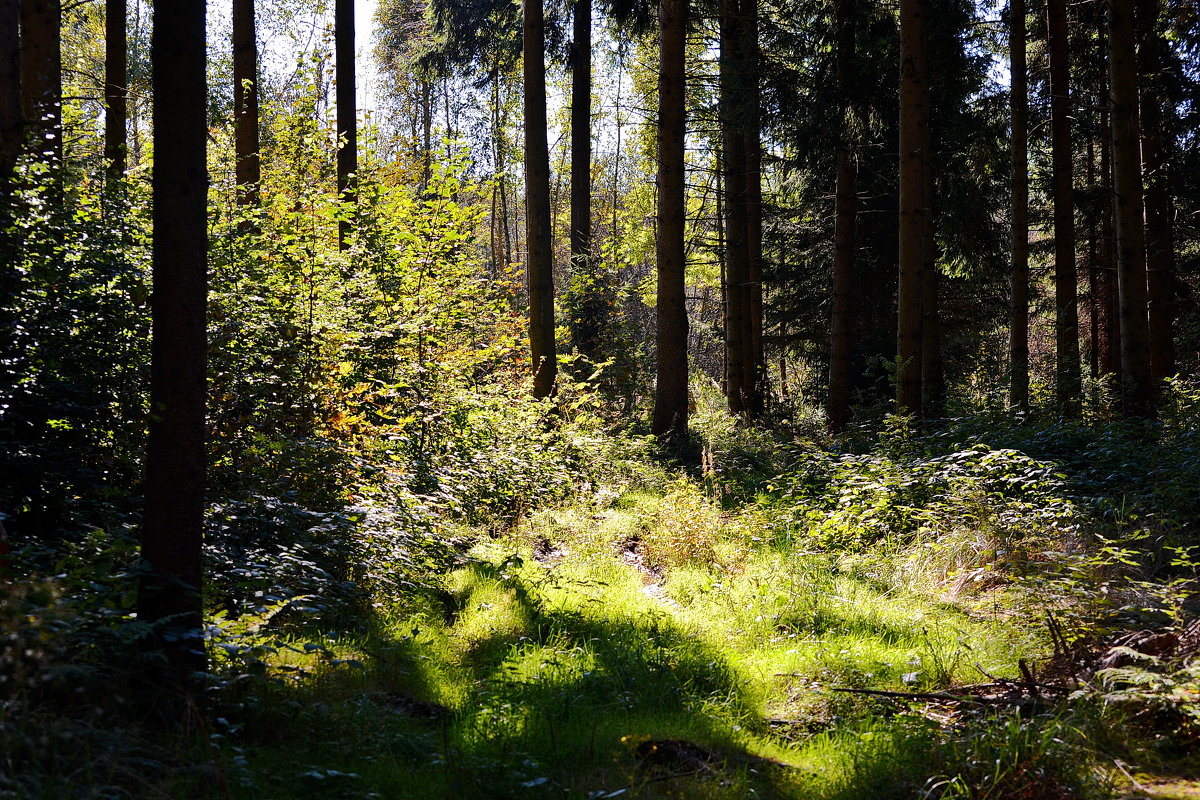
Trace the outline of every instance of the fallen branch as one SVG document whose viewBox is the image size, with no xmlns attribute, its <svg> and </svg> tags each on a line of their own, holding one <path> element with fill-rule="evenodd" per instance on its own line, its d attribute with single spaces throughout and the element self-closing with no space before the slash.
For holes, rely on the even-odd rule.
<svg viewBox="0 0 1200 800">
<path fill-rule="evenodd" d="M 839 687 L 831 687 L 831 691 L 837 692 L 903 699 L 933 701 L 943 701 L 973 703 L 985 705 L 992 699 L 967 696 L 952 695 L 944 692 L 930 693 L 907 692 Z"/>
</svg>

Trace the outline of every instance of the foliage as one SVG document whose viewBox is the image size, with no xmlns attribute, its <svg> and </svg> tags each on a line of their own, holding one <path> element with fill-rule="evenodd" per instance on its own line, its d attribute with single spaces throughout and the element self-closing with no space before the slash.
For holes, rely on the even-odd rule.
<svg viewBox="0 0 1200 800">
<path fill-rule="evenodd" d="M 56 164 L 27 161 L 20 165 L 12 199 L 12 229 L 4 234 L 19 243 L 0 290 L 0 323 L 4 329 L 0 357 L 0 444 L 8 455 L 0 469 L 0 506 L 23 529 L 48 539 L 75 525 L 106 524 L 105 516 L 124 498 L 127 486 L 137 479 L 144 419 L 144 383 L 148 359 L 147 198 L 144 185 L 128 184 L 106 193 L 104 179 Z"/>
</svg>

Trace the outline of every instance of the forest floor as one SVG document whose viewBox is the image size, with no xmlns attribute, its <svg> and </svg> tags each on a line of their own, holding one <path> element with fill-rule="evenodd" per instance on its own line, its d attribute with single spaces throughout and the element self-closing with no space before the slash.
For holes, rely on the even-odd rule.
<svg viewBox="0 0 1200 800">
<path fill-rule="evenodd" d="M 99 533 L 39 561 L 53 571 L 9 585 L 0 613 L 0 799 L 167 798 L 286 800 L 473 798 L 689 798 L 1091 800 L 1200 797 L 1200 549 L 1194 531 L 1200 463 L 1193 412 L 1148 434 L 1141 426 L 1056 424 L 1004 429 L 984 418 L 927 436 L 890 421 L 864 441 L 778 440 L 732 425 L 688 465 L 636 455 L 619 464 L 614 443 L 591 440 L 606 468 L 586 477 L 564 456 L 571 489 L 537 508 L 488 510 L 475 525 L 441 512 L 417 516 L 422 500 L 387 470 L 349 504 L 320 512 L 276 496 L 213 504 L 206 542 L 211 596 L 208 689 L 185 709 L 160 707 L 138 678 L 140 622 L 132 615 L 136 537 Z M 480 473 L 485 497 L 500 497 L 506 473 Z M 503 452 L 503 470 L 520 468 L 513 451 Z"/>
<path fill-rule="evenodd" d="M 238 727 L 246 745 L 223 751 L 218 763 L 233 796 L 284 798 L 331 797 L 826 798 L 949 797 L 1196 797 L 1200 784 L 1185 776 L 1154 775 L 1162 759 L 1131 767 L 1094 736 L 1118 718 L 1089 718 L 1053 693 L 1063 670 L 1053 663 L 1055 630 L 980 575 L 915 588 L 873 573 L 871 563 L 770 545 L 752 516 L 723 512 L 691 495 L 634 493 L 605 508 L 582 505 L 537 513 L 500 537 L 464 528 L 453 532 L 474 542 L 461 567 L 415 605 L 382 611 L 370 638 L 326 642 L 334 658 L 296 657 L 291 666 L 310 668 L 307 678 L 281 686 Z M 1037 686 L 1023 690 L 1022 662 Z M 1186 770 L 1200 765 L 1186 759 L 1170 762 Z"/>
</svg>

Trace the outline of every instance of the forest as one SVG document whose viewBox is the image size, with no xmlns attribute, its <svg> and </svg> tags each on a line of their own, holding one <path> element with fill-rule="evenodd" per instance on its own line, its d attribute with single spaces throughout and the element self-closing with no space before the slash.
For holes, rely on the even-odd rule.
<svg viewBox="0 0 1200 800">
<path fill-rule="evenodd" d="M 0 800 L 167 798 L 567 798 L 1099 800 L 1200 797 L 1200 7 L 1192 0 L 513 0 L 0 0 Z"/>
</svg>

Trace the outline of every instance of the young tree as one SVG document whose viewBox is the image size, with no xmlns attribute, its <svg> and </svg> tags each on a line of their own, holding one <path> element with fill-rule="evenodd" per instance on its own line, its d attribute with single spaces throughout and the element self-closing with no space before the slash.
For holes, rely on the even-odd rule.
<svg viewBox="0 0 1200 800">
<path fill-rule="evenodd" d="M 553 245 L 551 220 L 549 155 L 548 150 L 544 52 L 545 48 L 545 30 L 542 0 L 523 0 L 523 70 L 524 92 L 527 267 L 530 322 L 529 329 L 532 365 L 534 372 L 533 395 L 543 399 L 553 392 L 556 376 L 553 264 Z"/>
<path fill-rule="evenodd" d="M 901 49 L 899 150 L 900 154 L 899 213 L 899 266 L 896 381 L 898 410 L 920 418 L 922 414 L 922 391 L 923 243 L 926 237 L 925 222 L 925 170 L 929 93 L 926 47 L 926 0 L 901 0 L 900 10 Z"/>
<path fill-rule="evenodd" d="M 1009 46 L 1010 50 L 1011 172 L 1011 312 L 1010 335 L 1010 381 L 1009 402 L 1014 408 L 1027 409 L 1029 404 L 1029 350 L 1028 333 L 1029 317 L 1028 170 L 1028 108 L 1026 38 L 1026 10 L 1024 0 L 1010 0 Z"/>
<path fill-rule="evenodd" d="M 1110 107 L 1112 134 L 1112 162 L 1116 228 L 1122 375 L 1122 395 L 1126 412 L 1134 414 L 1150 414 L 1153 390 L 1147 310 L 1147 293 L 1139 126 L 1137 69 L 1135 53 L 1134 0 L 1111 0 L 1110 5 L 1109 37 Z"/>
<path fill-rule="evenodd" d="M 1073 162 L 1071 127 L 1069 48 L 1067 29 L 1066 0 L 1047 0 L 1047 18 L 1051 107 L 1051 137 L 1053 184 L 1054 270 L 1056 321 L 1056 394 L 1060 409 L 1068 413 L 1077 413 L 1080 399 L 1080 359 L 1078 327 L 1073 188 Z"/>
<path fill-rule="evenodd" d="M 239 204 L 251 206 L 259 203 L 259 184 L 261 180 L 259 145 L 259 124 L 258 55 L 254 0 L 233 0 L 232 12 L 233 48 L 235 173 Z M 339 180 L 339 189 L 345 188 Z M 339 153 L 339 178 L 341 174 Z"/>
<path fill-rule="evenodd" d="M 105 125 L 105 158 L 110 182 L 114 184 L 123 177 L 126 167 L 127 145 L 126 126 L 128 89 L 127 62 L 126 23 L 127 4 L 126 0 L 105 0 L 105 88 L 106 102 Z"/>
<path fill-rule="evenodd" d="M 342 144 L 337 157 L 337 182 L 338 190 L 344 202 L 354 202 L 354 180 L 358 169 L 357 148 L 357 117 L 356 100 L 354 0 L 336 0 L 335 9 L 336 113 L 337 134 Z M 343 221 L 339 227 L 339 246 L 345 250 L 349 245 L 350 221 Z"/>
<path fill-rule="evenodd" d="M 685 303 L 684 280 L 686 262 L 685 239 L 685 143 L 686 137 L 685 80 L 687 0 L 660 0 L 659 112 L 657 130 L 658 163 L 657 236 L 657 376 L 652 431 L 681 443 L 688 431 L 688 375 L 687 352 L 688 322 Z"/>
<path fill-rule="evenodd" d="M 153 114 L 156 155 L 153 168 L 153 278 L 150 401 L 142 543 L 143 572 L 138 595 L 138 618 L 154 625 L 153 644 L 165 652 L 175 680 L 181 682 L 191 671 L 204 668 L 201 592 L 203 578 L 201 544 L 204 509 L 206 361 L 207 228 L 205 3 L 201 0 L 182 0 L 157 6 L 152 38 Z"/>
</svg>

